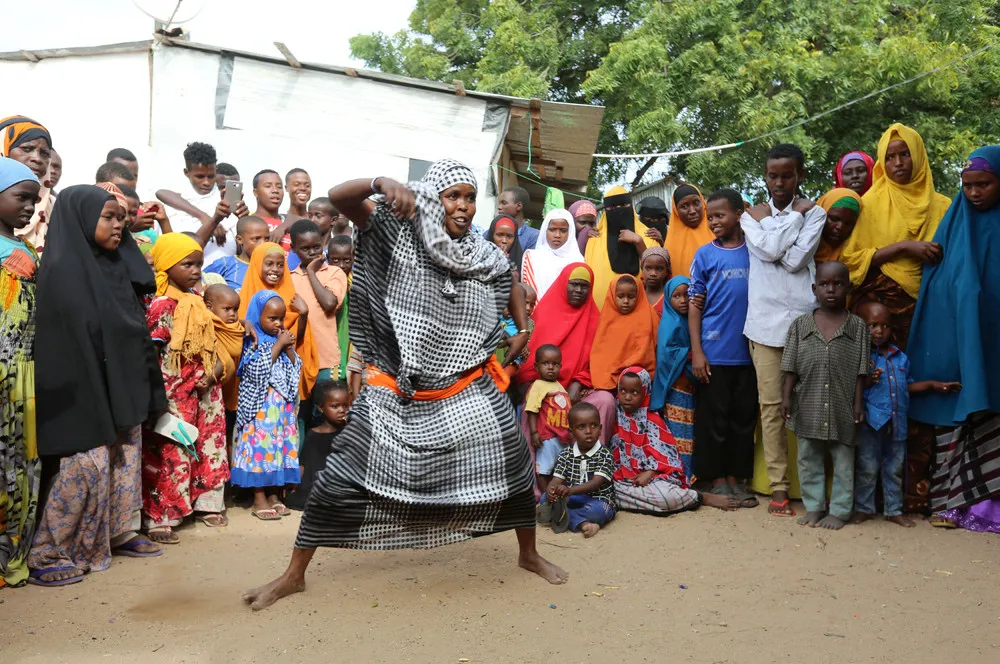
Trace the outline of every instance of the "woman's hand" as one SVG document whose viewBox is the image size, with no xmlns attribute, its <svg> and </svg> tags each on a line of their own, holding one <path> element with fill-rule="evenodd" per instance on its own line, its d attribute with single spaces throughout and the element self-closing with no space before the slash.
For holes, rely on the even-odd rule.
<svg viewBox="0 0 1000 664">
<path fill-rule="evenodd" d="M 655 471 L 648 470 L 641 473 L 636 477 L 631 480 L 631 482 L 634 486 L 638 486 L 642 487 L 647 486 L 655 474 Z"/>
<path fill-rule="evenodd" d="M 943 254 L 941 245 L 935 242 L 911 241 L 904 241 L 904 253 L 909 256 L 926 264 L 933 265 L 938 263 L 942 260 Z"/>
<path fill-rule="evenodd" d="M 655 240 L 654 241 L 658 244 L 662 246 L 663 242 L 663 237 L 659 230 L 651 227 L 646 230 L 645 237 Z"/>
<path fill-rule="evenodd" d="M 503 365 L 505 367 L 509 366 L 518 359 L 529 341 L 530 336 L 527 331 L 521 331 L 500 343 L 508 348 Z"/>
<path fill-rule="evenodd" d="M 572 381 L 567 388 L 567 392 L 571 400 L 571 403 L 575 404 L 579 402 L 581 397 L 581 393 L 584 387 L 577 381 Z"/>
<path fill-rule="evenodd" d="M 700 382 L 704 384 L 709 384 L 711 373 L 710 366 L 704 353 L 703 352 L 693 351 L 692 358 L 692 368 L 695 378 Z"/>
<path fill-rule="evenodd" d="M 374 180 L 374 191 L 383 195 L 386 204 L 398 218 L 406 220 L 413 217 L 416 207 L 414 194 L 404 185 L 394 180 L 380 176 Z"/>
<path fill-rule="evenodd" d="M 296 311 L 301 316 L 307 316 L 309 312 L 308 306 L 302 297 L 296 293 L 293 297 L 290 304 L 292 309 Z"/>
<path fill-rule="evenodd" d="M 252 339 L 252 344 L 255 348 L 258 343 L 258 336 L 256 330 L 248 321 L 244 320 L 239 320 L 240 324 L 244 327 L 244 337 Z"/>
<path fill-rule="evenodd" d="M 589 226 L 587 230 L 587 238 L 600 238 L 600 232 L 593 226 Z"/>
<path fill-rule="evenodd" d="M 640 244 L 644 245 L 645 244 L 641 237 L 633 231 L 622 229 L 619 234 L 618 239 L 620 243 L 633 244 L 633 245 Z"/>
</svg>

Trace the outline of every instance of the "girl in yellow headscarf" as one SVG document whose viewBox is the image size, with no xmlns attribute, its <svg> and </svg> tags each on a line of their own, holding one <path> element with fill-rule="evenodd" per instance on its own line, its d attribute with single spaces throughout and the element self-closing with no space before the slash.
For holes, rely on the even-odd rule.
<svg viewBox="0 0 1000 664">
<path fill-rule="evenodd" d="M 713 241 L 715 237 L 708 225 L 705 200 L 698 188 L 689 184 L 680 184 L 673 193 L 671 214 L 664 246 L 670 256 L 673 274 L 690 277 L 690 265 L 698 248 Z"/>
<path fill-rule="evenodd" d="M 228 522 L 224 514 L 223 488 L 230 475 L 225 435 L 225 414 L 219 381 L 223 368 L 216 354 L 216 338 L 212 317 L 201 296 L 191 290 L 200 285 L 203 249 L 197 241 L 181 233 L 167 233 L 160 237 L 151 250 L 158 290 L 146 313 L 150 334 L 157 349 L 170 413 L 197 428 L 198 434 L 192 446 L 194 454 L 171 441 L 150 433 L 143 444 L 143 511 L 150 538 L 157 543 L 177 543 L 180 539 L 172 530 L 194 511 L 199 513 L 198 518 L 211 527 L 225 526 Z"/>
<path fill-rule="evenodd" d="M 599 235 L 592 238 L 586 245 L 585 260 L 594 272 L 592 295 L 599 309 L 604 306 L 604 298 L 615 276 L 626 274 L 638 276 L 640 272 L 640 257 L 646 248 L 659 244 L 647 235 L 647 228 L 639 219 L 632 205 L 631 197 L 622 186 L 615 186 L 607 191 L 604 198 L 604 208 L 596 228 Z"/>
<path fill-rule="evenodd" d="M 873 170 L 873 185 L 862 199 L 861 213 L 854 231 L 843 247 L 840 258 L 849 268 L 852 282 L 855 286 L 854 308 L 871 301 L 878 301 L 888 306 L 894 317 L 894 341 L 904 350 L 919 288 L 924 265 L 938 263 L 941 258 L 941 247 L 932 241 L 938 224 L 950 205 L 950 199 L 935 191 L 923 140 L 915 130 L 896 122 L 883 134 L 878 145 L 878 158 Z"/>
</svg>

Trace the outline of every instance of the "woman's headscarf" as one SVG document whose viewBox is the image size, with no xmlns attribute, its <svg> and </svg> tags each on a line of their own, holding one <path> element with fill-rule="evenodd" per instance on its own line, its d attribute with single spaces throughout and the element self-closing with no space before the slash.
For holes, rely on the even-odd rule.
<svg viewBox="0 0 1000 664">
<path fill-rule="evenodd" d="M 94 185 L 78 185 L 62 190 L 57 200 L 38 277 L 35 353 L 35 373 L 39 454 L 66 456 L 113 443 L 121 432 L 145 422 L 151 414 L 165 409 L 167 404 L 160 367 L 124 253 L 127 242 L 142 263 L 151 286 L 154 278 L 130 235 L 124 231 L 118 250 L 109 252 L 95 245 L 94 236 L 104 205 L 114 197 Z"/>
<path fill-rule="evenodd" d="M 593 284 L 594 275 L 592 269 L 584 263 L 575 263 L 565 267 L 544 297 L 539 299 L 532 316 L 536 324 L 529 343 L 529 359 L 523 363 L 516 380 L 524 384 L 539 378 L 534 366 L 536 349 L 545 344 L 553 344 L 560 348 L 562 355 L 562 364 L 558 381 L 567 389 L 572 381 L 577 381 L 587 387 L 591 387 L 590 356 L 600 314 L 592 298 L 588 297 L 582 306 L 576 308 L 569 304 L 567 289 L 569 281 L 577 279 L 586 280 Z"/>
<path fill-rule="evenodd" d="M 675 191 L 672 197 L 671 218 L 672 222 L 668 227 L 664 247 L 671 255 L 672 269 L 674 274 L 690 277 L 690 266 L 697 249 L 713 241 L 715 237 L 708 225 L 707 216 L 707 208 L 705 200 L 698 188 L 691 185 L 682 184 Z M 697 194 L 701 199 L 702 215 L 698 225 L 694 228 L 687 227 L 680 218 L 677 202 L 687 196 Z"/>
<path fill-rule="evenodd" d="M 861 161 L 865 164 L 867 171 L 867 175 L 862 194 L 866 193 L 872 187 L 873 181 L 873 168 L 876 161 L 870 156 L 862 151 L 853 151 L 842 156 L 835 166 L 834 174 L 835 188 L 848 188 L 843 179 L 843 168 L 848 162 L 856 160 Z"/>
<path fill-rule="evenodd" d="M 640 218 L 644 217 L 657 220 L 654 222 L 650 223 L 650 227 L 657 229 L 663 238 L 666 237 L 668 222 L 668 212 L 665 202 L 657 196 L 650 196 L 642 199 L 639 204 L 639 214 Z"/>
<path fill-rule="evenodd" d="M 618 403 L 616 428 L 610 444 L 616 463 L 614 477 L 615 481 L 626 481 L 646 471 L 654 471 L 654 477 L 663 478 L 683 488 L 688 486 L 680 455 L 676 448 L 676 441 L 661 416 L 649 411 L 651 383 L 650 374 L 641 366 L 631 366 L 622 371 L 622 379 L 627 374 L 634 374 L 639 378 L 643 393 L 642 405 L 630 415 L 626 414 L 623 407 Z"/>
<path fill-rule="evenodd" d="M 537 240 L 536 247 L 525 252 L 521 270 L 522 281 L 534 287 L 539 299 L 541 299 L 566 266 L 572 263 L 581 262 L 585 259 L 572 239 L 573 219 L 568 210 L 558 208 L 550 211 L 545 217 Z M 547 242 L 547 231 L 551 222 L 558 219 L 565 220 L 571 229 L 564 244 L 558 248 L 552 248 Z"/>
<path fill-rule="evenodd" d="M 907 350 L 911 363 L 911 371 L 915 380 L 960 381 L 963 387 L 959 392 L 946 394 L 930 392 L 914 396 L 909 416 L 919 421 L 941 426 L 952 426 L 964 423 L 971 414 L 982 411 L 1000 412 L 1000 346 L 997 342 L 1000 320 L 1000 204 L 986 211 L 976 210 L 963 193 L 958 193 L 938 228 L 933 240 L 942 246 L 944 256 L 940 264 L 926 268 L 911 327 Z M 969 161 L 981 159 L 986 161 L 994 174 L 1000 174 L 1000 146 L 985 146 L 973 152 Z"/>
<path fill-rule="evenodd" d="M 859 218 L 862 206 L 862 198 L 854 190 L 844 187 L 838 187 L 827 192 L 819 198 L 816 204 L 828 212 L 833 209 L 842 207 L 853 210 Z M 821 238 L 820 244 L 814 257 L 816 263 L 838 260 L 846 240 L 841 245 L 834 247 Z"/>
<path fill-rule="evenodd" d="M 620 275 L 612 282 L 607 290 L 591 352 L 591 369 L 593 388 L 610 390 L 616 387 L 621 372 L 631 366 L 640 366 L 648 370 L 654 370 L 656 363 L 656 341 L 659 318 L 646 298 L 642 284 L 633 275 Z M 615 289 L 622 280 L 630 281 L 636 285 L 638 295 L 636 307 L 628 314 L 621 314 L 615 306 Z"/>
<path fill-rule="evenodd" d="M 151 250 L 154 265 L 157 296 L 166 296 L 178 302 L 173 314 L 173 323 L 169 348 L 174 351 L 171 357 L 178 371 L 183 361 L 198 361 L 207 373 L 215 370 L 216 340 L 212 315 L 201 296 L 191 292 L 184 292 L 169 283 L 168 270 L 194 252 L 202 252 L 203 248 L 197 241 L 181 233 L 172 232 L 161 236 Z"/>
<path fill-rule="evenodd" d="M 645 235 L 647 228 L 639 219 L 631 204 L 631 198 L 622 186 L 614 186 L 606 192 L 604 200 L 605 208 L 601 215 L 596 229 L 601 236 L 586 244 L 586 263 L 594 270 L 595 278 L 593 296 L 599 308 L 603 307 L 605 293 L 614 276 L 622 274 L 639 275 L 639 252 L 633 245 L 620 243 L 618 239 L 621 230 L 630 230 L 642 237 L 647 247 L 657 244 Z M 609 210 L 609 205 L 627 204 L 627 207 Z"/>
<path fill-rule="evenodd" d="M 51 135 L 43 125 L 29 118 L 22 116 L 11 116 L 0 121 L 0 156 L 9 156 L 11 150 L 26 142 L 42 138 L 52 147 Z"/>
<path fill-rule="evenodd" d="M 289 273 L 287 259 L 284 264 L 282 276 L 278 284 L 272 287 L 265 283 L 261 275 L 265 256 L 279 254 L 284 258 L 284 251 L 279 244 L 266 241 L 254 249 L 240 291 L 240 303 L 239 318 L 253 324 L 247 317 L 250 304 L 260 291 L 274 291 L 280 295 L 286 306 L 284 325 L 286 329 L 297 333 L 296 327 L 299 315 L 292 306 L 292 301 L 296 293 Z M 296 337 L 296 351 L 302 361 L 302 379 L 300 389 L 302 398 L 307 399 L 316 380 L 319 370 L 318 355 L 310 325 L 306 325 L 304 334 Z M 322 312 L 308 312 L 312 315 L 322 315 Z"/>
<path fill-rule="evenodd" d="M 594 215 L 596 224 L 597 216 L 597 209 L 590 201 L 581 199 L 576 201 L 569 206 L 569 211 L 575 221 L 580 216 L 586 214 Z M 586 246 L 589 239 L 589 232 L 590 226 L 588 226 L 575 234 L 577 239 L 577 244 L 581 254 L 585 253 Z"/>
<path fill-rule="evenodd" d="M 40 183 L 36 175 L 26 166 L 20 162 L 6 157 L 0 157 L 0 192 L 5 191 L 15 185 L 25 181 L 30 181 Z"/>
<path fill-rule="evenodd" d="M 656 368 L 652 391 L 650 408 L 657 412 L 664 407 L 667 394 L 688 365 L 691 346 L 687 317 L 681 314 L 672 306 L 671 297 L 678 287 L 690 284 L 690 279 L 682 275 L 677 275 L 670 279 L 665 286 L 663 313 L 657 333 Z"/>
<path fill-rule="evenodd" d="M 878 249 L 903 240 L 932 241 L 939 223 L 950 203 L 949 199 L 935 191 L 923 140 L 916 131 L 896 122 L 882 136 L 878 145 L 878 160 L 873 169 L 873 187 L 862 197 L 863 205 L 855 230 L 843 246 L 840 259 L 850 270 L 852 283 L 857 287 L 863 283 L 870 269 L 872 258 Z M 924 264 L 908 255 L 882 264 L 881 271 L 914 298 L 918 296 Z M 908 147 L 912 160 L 913 168 L 910 183 L 899 185 L 886 175 L 885 161 L 888 144 L 895 140 L 903 140 Z"/>
<path fill-rule="evenodd" d="M 494 239 L 494 235 L 498 224 L 505 224 L 509 223 L 513 229 L 513 242 L 507 254 L 510 265 L 513 270 L 520 270 L 522 264 L 524 252 L 520 244 L 517 231 L 518 231 L 516 221 L 507 215 L 497 215 L 493 220 L 487 232 L 485 239 L 492 243 Z"/>
</svg>

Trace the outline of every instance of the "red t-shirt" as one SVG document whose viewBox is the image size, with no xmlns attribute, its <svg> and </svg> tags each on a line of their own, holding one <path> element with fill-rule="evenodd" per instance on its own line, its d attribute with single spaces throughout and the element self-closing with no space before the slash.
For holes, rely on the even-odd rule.
<svg viewBox="0 0 1000 664">
<path fill-rule="evenodd" d="M 568 444 L 571 440 L 568 421 L 568 415 L 571 405 L 570 397 L 559 382 L 550 382 L 539 379 L 534 382 L 526 397 L 525 408 L 526 412 L 534 412 L 538 414 L 537 429 L 542 440 L 557 438 L 562 444 Z"/>
</svg>

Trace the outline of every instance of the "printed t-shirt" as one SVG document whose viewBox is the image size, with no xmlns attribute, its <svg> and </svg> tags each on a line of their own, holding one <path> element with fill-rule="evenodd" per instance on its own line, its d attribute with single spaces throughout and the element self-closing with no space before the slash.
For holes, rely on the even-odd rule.
<svg viewBox="0 0 1000 664">
<path fill-rule="evenodd" d="M 702 318 L 702 347 L 709 363 L 727 366 L 750 365 L 751 361 L 748 343 L 743 333 L 748 309 L 749 287 L 749 254 L 745 242 L 733 248 L 722 247 L 717 240 L 698 248 L 691 265 L 691 275 L 690 296 L 705 294 L 705 302 Z"/>
<path fill-rule="evenodd" d="M 538 414 L 537 426 L 538 432 L 542 440 L 557 439 L 563 444 L 567 444 L 571 441 L 568 419 L 568 415 L 571 405 L 571 401 L 566 389 L 557 381 L 546 381 L 539 379 L 534 382 L 526 397 L 525 404 L 525 411 Z"/>
</svg>

